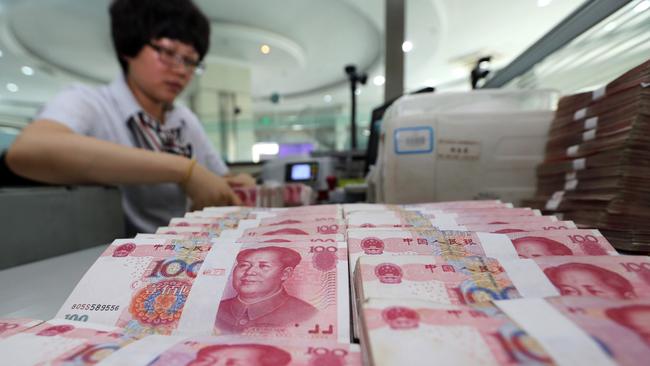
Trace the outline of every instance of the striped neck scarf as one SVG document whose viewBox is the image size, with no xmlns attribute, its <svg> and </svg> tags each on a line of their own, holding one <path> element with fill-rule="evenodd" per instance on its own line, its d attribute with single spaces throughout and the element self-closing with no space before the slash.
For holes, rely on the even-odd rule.
<svg viewBox="0 0 650 366">
<path fill-rule="evenodd" d="M 170 153 L 191 158 L 193 151 L 191 143 L 183 143 L 183 134 L 185 125 L 185 121 L 181 121 L 181 126 L 176 128 L 164 129 L 162 125 L 157 121 L 144 112 L 141 111 L 127 119 L 127 125 L 132 134 L 133 140 L 136 147 L 150 150 Z"/>
</svg>

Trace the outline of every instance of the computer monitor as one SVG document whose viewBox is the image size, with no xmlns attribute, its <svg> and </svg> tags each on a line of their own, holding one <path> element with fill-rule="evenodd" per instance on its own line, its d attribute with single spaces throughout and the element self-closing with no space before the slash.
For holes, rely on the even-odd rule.
<svg viewBox="0 0 650 366">
<path fill-rule="evenodd" d="M 285 182 L 312 182 L 318 180 L 319 167 L 319 163 L 315 161 L 306 161 L 304 162 L 300 162 L 290 163 L 285 165 Z"/>
</svg>

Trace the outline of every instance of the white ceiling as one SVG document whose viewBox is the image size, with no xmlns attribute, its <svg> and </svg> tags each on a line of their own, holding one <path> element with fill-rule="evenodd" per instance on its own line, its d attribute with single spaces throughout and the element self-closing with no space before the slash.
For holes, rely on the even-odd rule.
<svg viewBox="0 0 650 366">
<path fill-rule="evenodd" d="M 333 103 L 346 104 L 349 97 L 343 66 L 352 62 L 369 73 L 370 79 L 359 97 L 362 104 L 372 105 L 381 103 L 384 87 L 372 85 L 373 76 L 383 75 L 384 0 L 195 0 L 211 20 L 213 28 L 208 62 L 224 60 L 250 66 L 252 73 L 252 88 L 258 111 L 274 107 L 267 100 L 270 93 L 277 92 L 283 96 L 281 105 L 285 110 L 327 105 L 324 95 L 330 95 Z M 50 98 L 67 83 L 78 81 L 92 83 L 109 82 L 119 71 L 111 46 L 107 8 L 110 0 L 0 0 L 0 110 L 5 114 L 33 112 L 33 108 Z M 406 54 L 406 89 L 411 90 L 430 84 L 448 88 L 467 88 L 467 77 L 470 65 L 479 55 L 495 55 L 495 66 L 504 66 L 577 7 L 583 0 L 556 0 L 544 7 L 538 7 L 538 0 L 407 0 L 407 23 L 406 38 L 414 44 L 413 50 Z M 271 45 L 271 53 L 265 56 L 258 51 L 261 44 Z M 32 67 L 35 73 L 30 76 L 21 73 L 22 66 Z M 18 91 L 10 92 L 6 86 L 10 83 L 16 84 Z"/>
</svg>

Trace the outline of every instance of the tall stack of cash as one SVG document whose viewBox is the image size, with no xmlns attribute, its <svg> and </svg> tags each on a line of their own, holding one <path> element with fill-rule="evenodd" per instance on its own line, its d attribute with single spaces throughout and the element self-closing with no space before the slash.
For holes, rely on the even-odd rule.
<svg viewBox="0 0 650 366">
<path fill-rule="evenodd" d="M 599 228 L 619 250 L 650 253 L 650 209 L 650 138 L 648 134 L 650 130 L 650 60 L 624 74 L 604 87 L 593 91 L 567 96 L 561 99 L 549 133 L 544 162 L 537 167 L 538 185 L 535 201 L 539 207 L 550 212 L 562 213 L 563 217 L 575 221 L 579 226 Z"/>
</svg>

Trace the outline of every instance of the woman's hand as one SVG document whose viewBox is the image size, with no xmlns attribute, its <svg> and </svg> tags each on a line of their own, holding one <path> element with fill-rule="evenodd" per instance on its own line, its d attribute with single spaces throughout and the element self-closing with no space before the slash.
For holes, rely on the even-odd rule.
<svg viewBox="0 0 650 366">
<path fill-rule="evenodd" d="M 225 177 L 229 185 L 234 188 L 239 188 L 239 187 L 243 188 L 256 187 L 256 181 L 251 175 L 244 173 L 239 174 Z"/>
<path fill-rule="evenodd" d="M 192 201 L 192 210 L 196 210 L 211 206 L 236 206 L 241 205 L 241 201 L 230 187 L 226 179 L 216 175 L 201 165 L 196 163 L 189 162 L 189 164 L 195 164 L 190 173 L 189 177 L 181 185 L 189 197 Z M 188 170 L 191 168 L 188 165 Z"/>
</svg>

